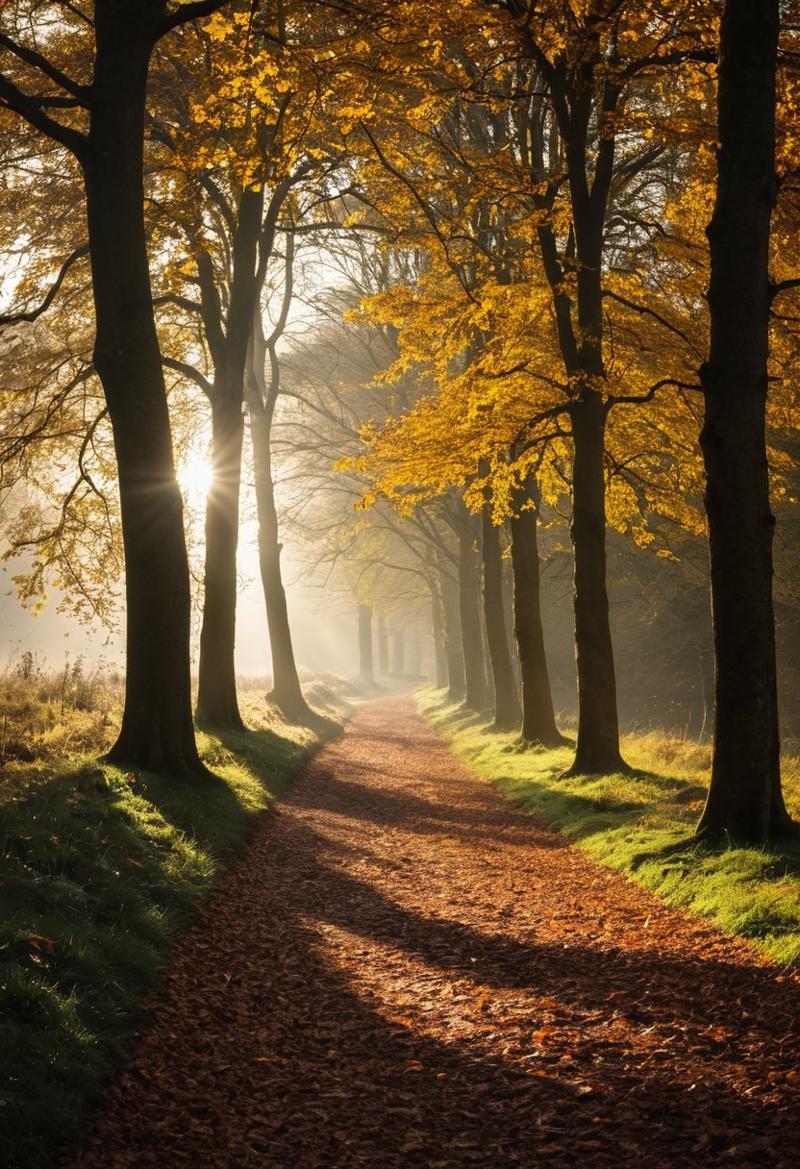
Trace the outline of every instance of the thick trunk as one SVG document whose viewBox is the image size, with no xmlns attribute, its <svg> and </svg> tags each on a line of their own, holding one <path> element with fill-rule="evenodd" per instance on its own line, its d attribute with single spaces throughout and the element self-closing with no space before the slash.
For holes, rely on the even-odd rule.
<svg viewBox="0 0 800 1169">
<path fill-rule="evenodd" d="M 781 792 L 772 577 L 773 517 L 770 506 L 765 427 L 768 376 L 770 291 L 769 276 L 770 217 L 775 198 L 775 75 L 779 19 L 778 0 L 755 5 L 744 0 L 727 0 L 722 21 L 718 100 L 719 140 L 717 201 L 708 231 L 711 260 L 709 296 L 711 331 L 709 360 L 701 371 L 706 411 L 701 443 L 705 462 L 715 660 L 715 722 L 711 784 L 698 831 L 714 836 L 726 835 L 741 842 L 760 843 L 789 826 Z"/>
<path fill-rule="evenodd" d="M 448 682 L 443 603 L 436 578 L 431 578 L 430 582 L 431 604 L 431 626 L 434 655 L 434 681 L 437 688 L 441 689 L 447 686 Z"/>
<path fill-rule="evenodd" d="M 359 672 L 360 679 L 371 683 L 374 679 L 372 633 L 372 609 L 367 605 L 361 603 L 358 607 Z"/>
<path fill-rule="evenodd" d="M 494 727 L 499 730 L 517 729 L 521 721 L 521 710 L 506 632 L 503 598 L 502 554 L 498 527 L 493 524 L 489 508 L 485 506 L 482 511 L 482 539 L 483 599 L 494 699 Z"/>
<path fill-rule="evenodd" d="M 289 719 L 301 720 L 311 713 L 302 693 L 295 660 L 280 561 L 282 546 L 280 542 L 271 466 L 270 433 L 269 419 L 264 409 L 252 399 L 249 412 L 253 453 L 255 488 L 257 509 L 259 561 L 266 611 L 272 661 L 273 687 L 269 697 Z"/>
<path fill-rule="evenodd" d="M 199 725 L 243 730 L 237 699 L 235 669 L 235 628 L 237 585 L 237 558 L 243 429 L 243 411 L 245 370 L 257 290 L 256 261 L 263 206 L 263 190 L 245 189 L 241 195 L 233 240 L 233 270 L 230 301 L 224 330 L 220 318 L 220 302 L 209 257 L 202 254 L 198 265 L 206 331 L 215 367 L 212 397 L 212 480 L 207 499 L 203 621 L 201 630 L 198 695 L 196 715 Z"/>
<path fill-rule="evenodd" d="M 181 497 L 176 478 L 167 403 L 152 303 L 143 209 L 143 131 L 146 85 L 152 36 L 137 3 L 95 5 L 96 56 L 89 152 L 85 164 L 88 224 L 96 318 L 95 365 L 106 395 L 117 460 L 126 572 L 127 667 L 124 710 L 119 737 L 109 753 L 111 762 L 184 775 L 207 773 L 197 754 L 191 711 L 190 668 L 190 594 Z"/>
<path fill-rule="evenodd" d="M 487 707 L 489 700 L 483 645 L 483 632 L 478 597 L 478 586 L 479 568 L 471 524 L 465 523 L 459 531 L 459 607 L 465 682 L 465 705 L 478 713 Z"/>
<path fill-rule="evenodd" d="M 574 555 L 574 601 L 576 656 L 578 683 L 578 736 L 575 760 L 570 770 L 571 774 L 610 773 L 626 768 L 620 754 L 615 674 L 606 579 L 606 540 L 604 454 L 605 406 L 598 392 L 587 391 L 571 410 L 574 451 L 571 532 Z"/>
<path fill-rule="evenodd" d="M 389 640 L 385 616 L 380 615 L 378 622 L 378 667 L 380 676 L 388 676 L 389 672 Z"/>
<path fill-rule="evenodd" d="M 514 595 L 514 625 L 522 676 L 522 740 L 553 747 L 564 742 L 556 726 L 549 676 L 545 652 L 540 602 L 540 573 L 538 547 L 538 493 L 535 482 L 531 477 L 526 491 L 520 493 L 516 514 L 511 521 L 511 543 Z"/>
</svg>

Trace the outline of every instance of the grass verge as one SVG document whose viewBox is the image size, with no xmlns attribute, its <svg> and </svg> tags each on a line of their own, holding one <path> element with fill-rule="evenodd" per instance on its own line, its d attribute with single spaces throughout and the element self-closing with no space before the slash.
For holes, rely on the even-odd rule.
<svg viewBox="0 0 800 1169">
<path fill-rule="evenodd" d="M 492 732 L 486 720 L 445 702 L 441 691 L 425 690 L 416 693 L 421 711 L 448 740 L 456 753 L 470 764 L 477 775 L 607 865 L 618 868 L 657 893 L 668 904 L 714 921 L 724 931 L 750 940 L 781 964 L 800 964 L 800 844 L 792 842 L 771 849 L 700 846 L 691 835 L 703 805 L 710 762 L 708 748 L 659 733 L 623 737 L 623 755 L 637 774 L 559 778 L 573 757 L 571 748 L 552 750 L 523 747 L 515 735 Z M 800 820 L 800 759 L 784 760 L 784 788 L 789 811 Z"/>
<path fill-rule="evenodd" d="M 263 812 L 318 745 L 335 734 L 344 709 L 330 690 L 316 687 L 310 697 L 318 709 L 325 702 L 327 716 L 313 731 L 283 724 L 256 695 L 245 695 L 242 706 L 250 731 L 222 739 L 200 735 L 201 753 L 223 782 L 189 784 L 146 773 L 127 774 L 83 756 L 58 764 L 40 761 L 4 769 L 0 798 L 0 1161 L 9 1169 L 43 1169 L 56 1163 L 61 1150 L 78 1135 L 98 1090 L 122 1060 L 138 1023 L 143 996 L 157 985 L 171 941 Z"/>
</svg>

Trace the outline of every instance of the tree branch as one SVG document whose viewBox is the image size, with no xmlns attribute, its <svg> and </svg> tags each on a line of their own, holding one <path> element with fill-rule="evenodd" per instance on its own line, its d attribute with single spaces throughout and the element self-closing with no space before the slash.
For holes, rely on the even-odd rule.
<svg viewBox="0 0 800 1169">
<path fill-rule="evenodd" d="M 770 301 L 776 298 L 782 292 L 790 290 L 795 288 L 800 287 L 800 278 L 794 278 L 772 283 L 770 284 Z"/>
<path fill-rule="evenodd" d="M 180 308 L 189 313 L 202 315 L 203 309 L 201 304 L 186 297 L 176 294 L 171 293 L 158 296 L 153 301 L 154 308 L 169 304 Z"/>
<path fill-rule="evenodd" d="M 64 125 L 44 112 L 38 103 L 36 97 L 32 98 L 21 90 L 5 76 L 0 73 L 0 105 L 16 113 L 27 121 L 30 125 L 69 150 L 81 161 L 85 158 L 88 152 L 88 140 L 85 135 Z"/>
<path fill-rule="evenodd" d="M 643 395 L 620 396 L 609 399 L 608 404 L 608 409 L 619 404 L 635 404 L 651 401 L 658 390 L 667 386 L 671 386 L 675 388 L 700 392 L 702 388 L 699 384 L 683 382 L 672 378 L 664 378 L 651 385 Z"/>
<path fill-rule="evenodd" d="M 77 260 L 87 255 L 89 250 L 87 243 L 73 251 L 65 260 L 55 280 L 41 303 L 34 309 L 10 314 L 0 315 L 0 327 L 25 321 L 30 322 L 34 321 L 46 311 L 55 298 L 69 270 Z"/>
<path fill-rule="evenodd" d="M 162 365 L 179 373 L 196 384 L 202 391 L 207 398 L 211 399 L 213 395 L 213 386 L 203 374 L 194 367 L 185 362 L 172 358 L 162 354 Z"/>
<path fill-rule="evenodd" d="M 5 48 L 25 63 L 37 69 L 62 89 L 73 97 L 84 108 L 89 109 L 90 87 L 79 84 L 56 67 L 41 54 L 37 52 L 19 44 L 5 34 L 0 33 L 0 46 Z"/>
<path fill-rule="evenodd" d="M 657 312 L 645 306 L 639 305 L 616 293 L 609 289 L 603 289 L 603 296 L 607 297 L 641 315 L 646 315 L 651 317 L 668 330 L 682 339 L 692 351 L 699 354 L 699 351 L 693 341 L 680 329 L 668 321 Z"/>
<path fill-rule="evenodd" d="M 175 11 L 167 16 L 161 24 L 157 32 L 157 40 L 161 38 L 175 28 L 203 17 L 212 15 L 226 4 L 229 0 L 193 0 L 193 2 L 181 4 Z"/>
</svg>

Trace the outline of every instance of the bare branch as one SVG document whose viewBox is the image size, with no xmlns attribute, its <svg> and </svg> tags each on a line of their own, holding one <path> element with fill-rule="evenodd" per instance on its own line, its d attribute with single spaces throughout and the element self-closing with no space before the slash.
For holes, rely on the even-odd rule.
<svg viewBox="0 0 800 1169">
<path fill-rule="evenodd" d="M 634 404 L 648 402 L 652 400 L 659 389 L 669 386 L 679 389 L 701 392 L 703 388 L 698 384 L 685 382 L 671 378 L 664 378 L 651 385 L 646 392 L 640 395 L 620 396 L 611 398 L 608 403 L 608 409 L 619 404 Z"/>
<path fill-rule="evenodd" d="M 158 40 L 175 28 L 198 19 L 211 15 L 223 7 L 229 0 L 193 0 L 193 2 L 181 4 L 173 13 L 169 14 L 161 24 L 157 33 Z"/>
<path fill-rule="evenodd" d="M 694 342 L 679 328 L 668 321 L 657 312 L 646 306 L 640 305 L 609 289 L 603 289 L 603 296 L 607 297 L 641 315 L 646 315 L 651 317 L 669 331 L 681 338 L 694 353 L 699 354 L 700 352 Z"/>
<path fill-rule="evenodd" d="M 162 354 L 162 365 L 179 373 L 196 384 L 210 401 L 213 394 L 213 386 L 205 376 L 193 366 L 187 363 L 167 356 Z"/>
<path fill-rule="evenodd" d="M 10 314 L 0 315 L 0 327 L 25 321 L 30 322 L 34 321 L 46 311 L 55 298 L 69 270 L 75 262 L 89 253 L 88 243 L 73 251 L 65 260 L 54 282 L 51 286 L 43 300 L 35 309 L 28 310 Z"/>
</svg>

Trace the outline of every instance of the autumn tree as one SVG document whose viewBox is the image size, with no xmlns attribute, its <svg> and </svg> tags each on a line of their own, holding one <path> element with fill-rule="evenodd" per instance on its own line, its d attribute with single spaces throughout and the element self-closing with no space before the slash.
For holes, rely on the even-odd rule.
<svg viewBox="0 0 800 1169">
<path fill-rule="evenodd" d="M 161 359 L 153 312 L 144 221 L 143 164 L 145 104 L 149 64 L 155 45 L 177 27 L 216 11 L 223 0 L 204 0 L 169 8 L 165 0 L 97 0 L 92 19 L 79 5 L 64 15 L 64 27 L 57 36 L 46 37 L 47 55 L 18 38 L 32 18 L 35 25 L 38 7 L 20 3 L 4 8 L 5 29 L 0 42 L 8 65 L 0 78 L 0 101 L 77 160 L 83 174 L 96 320 L 94 364 L 102 382 L 114 434 L 126 569 L 127 666 L 125 704 L 120 734 L 108 757 L 116 762 L 168 770 L 177 775 L 205 774 L 194 740 L 189 675 L 189 581 L 180 492 L 177 485 Z M 84 77 L 69 74 L 74 61 L 86 71 Z"/>
<path fill-rule="evenodd" d="M 791 826 L 781 794 L 772 562 L 774 517 L 771 510 L 765 432 L 769 349 L 769 311 L 777 287 L 769 284 L 770 223 L 777 190 L 775 154 L 776 71 L 781 6 L 774 0 L 758 5 L 726 0 L 721 24 L 718 91 L 719 152 L 716 204 L 709 227 L 711 340 L 708 359 L 700 369 L 706 406 L 701 441 L 705 463 L 715 650 L 715 726 L 711 785 L 698 832 L 757 844 Z"/>
</svg>

